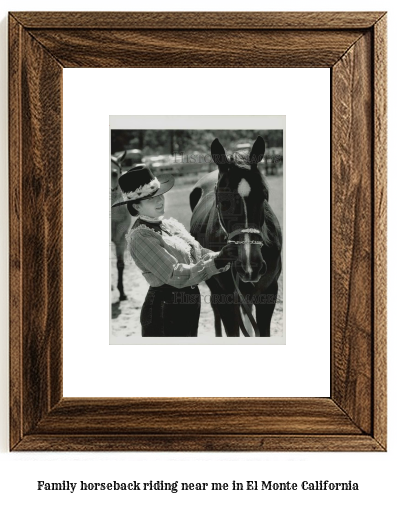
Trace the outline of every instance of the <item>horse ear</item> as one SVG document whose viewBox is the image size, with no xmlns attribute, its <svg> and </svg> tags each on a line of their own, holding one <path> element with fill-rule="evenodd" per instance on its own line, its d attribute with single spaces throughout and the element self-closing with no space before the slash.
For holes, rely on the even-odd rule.
<svg viewBox="0 0 397 507">
<path fill-rule="evenodd" d="M 214 162 L 218 167 L 220 171 L 222 171 L 226 169 L 228 164 L 226 153 L 222 145 L 218 139 L 219 138 L 215 138 L 211 145 L 211 155 Z"/>
<path fill-rule="evenodd" d="M 250 157 L 249 155 L 250 163 L 253 164 L 258 164 L 263 158 L 265 151 L 265 143 L 264 139 L 260 136 L 258 136 L 251 150 Z"/>
<path fill-rule="evenodd" d="M 127 151 L 123 151 L 125 152 L 123 153 L 117 157 L 117 162 L 120 163 L 123 161 L 127 153 Z"/>
</svg>

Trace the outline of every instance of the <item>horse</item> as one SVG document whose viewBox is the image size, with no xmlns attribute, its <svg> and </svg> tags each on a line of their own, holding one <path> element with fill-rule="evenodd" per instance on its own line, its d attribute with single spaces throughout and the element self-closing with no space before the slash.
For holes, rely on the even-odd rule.
<svg viewBox="0 0 397 507">
<path fill-rule="evenodd" d="M 119 300 L 122 301 L 128 299 L 124 291 L 123 281 L 124 261 L 124 253 L 126 246 L 125 234 L 126 234 L 131 224 L 131 217 L 126 206 L 119 206 L 111 209 L 111 240 L 114 244 L 116 249 L 117 269 L 118 274 L 117 283 L 117 288 L 119 292 Z M 127 152 L 125 152 L 118 156 L 111 156 L 111 204 L 120 199 L 121 197 L 121 190 L 118 184 L 118 179 L 122 173 L 121 164 Z"/>
<path fill-rule="evenodd" d="M 227 336 L 240 336 L 240 328 L 245 336 L 250 336 L 243 319 L 248 316 L 257 336 L 270 337 L 270 327 L 278 292 L 278 280 L 282 267 L 281 259 L 282 235 L 279 223 L 269 204 L 269 189 L 265 178 L 261 173 L 257 165 L 263 158 L 265 151 L 265 140 L 259 136 L 250 150 L 238 151 L 228 157 L 223 147 L 217 138 L 211 143 L 211 152 L 212 158 L 218 169 L 206 175 L 197 182 L 190 195 L 190 205 L 192 212 L 190 227 L 191 234 L 206 248 L 218 251 L 228 242 L 235 242 L 238 246 L 238 258 L 231 264 L 231 268 L 210 278 L 206 282 L 211 291 L 211 304 L 214 312 L 216 336 L 222 336 L 221 320 Z M 256 311 L 256 323 L 252 315 L 253 304 Z M 242 306 L 243 316 L 239 313 Z"/>
</svg>

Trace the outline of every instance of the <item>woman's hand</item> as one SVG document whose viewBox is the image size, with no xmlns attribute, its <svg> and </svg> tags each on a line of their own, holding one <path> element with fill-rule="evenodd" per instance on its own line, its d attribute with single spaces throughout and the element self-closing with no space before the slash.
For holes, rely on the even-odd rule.
<svg viewBox="0 0 397 507">
<path fill-rule="evenodd" d="M 238 246 L 234 243 L 227 243 L 222 249 L 219 254 L 214 260 L 215 265 L 217 269 L 225 267 L 228 263 L 232 262 L 237 259 L 238 255 Z"/>
</svg>

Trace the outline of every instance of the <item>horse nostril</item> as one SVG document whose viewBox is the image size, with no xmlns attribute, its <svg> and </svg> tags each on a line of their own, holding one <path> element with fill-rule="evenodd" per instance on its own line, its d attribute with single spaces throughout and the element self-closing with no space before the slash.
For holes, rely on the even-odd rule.
<svg viewBox="0 0 397 507">
<path fill-rule="evenodd" d="M 262 266 L 260 270 L 260 274 L 262 275 L 266 273 L 267 271 L 267 265 L 265 261 L 263 259 L 263 263 Z"/>
</svg>

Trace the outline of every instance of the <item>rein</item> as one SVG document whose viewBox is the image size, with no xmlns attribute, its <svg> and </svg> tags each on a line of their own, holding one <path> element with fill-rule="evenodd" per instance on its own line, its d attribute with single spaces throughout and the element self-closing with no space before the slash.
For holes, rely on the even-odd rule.
<svg viewBox="0 0 397 507">
<path fill-rule="evenodd" d="M 259 328 L 252 314 L 251 309 L 245 301 L 244 295 L 241 292 L 239 288 L 239 277 L 238 273 L 234 274 L 235 267 L 233 263 L 231 266 L 231 271 L 232 277 L 237 293 L 240 297 L 241 303 L 250 321 L 255 333 L 255 337 L 260 337 L 260 333 Z M 249 337 L 251 336 L 247 330 L 243 321 L 240 310 L 238 311 L 239 321 L 239 325 L 245 337 Z"/>
<path fill-rule="evenodd" d="M 237 229 L 229 234 L 226 229 L 220 212 L 217 189 L 217 184 L 215 187 L 215 196 L 217 213 L 220 224 L 226 236 L 227 243 L 244 244 L 258 244 L 262 246 L 264 245 L 262 230 L 253 228 L 243 228 Z M 235 289 L 240 299 L 242 305 L 250 321 L 255 333 L 255 337 L 260 337 L 260 332 L 257 323 L 253 317 L 251 309 L 245 301 L 245 299 L 239 288 L 239 282 L 240 278 L 238 272 L 235 273 L 235 267 L 234 263 L 231 263 L 231 273 Z M 236 240 L 230 239 L 241 234 L 258 234 L 262 239 L 261 241 L 255 240 Z M 245 326 L 240 311 L 238 311 L 239 321 L 239 326 L 245 337 L 251 337 Z"/>
</svg>

